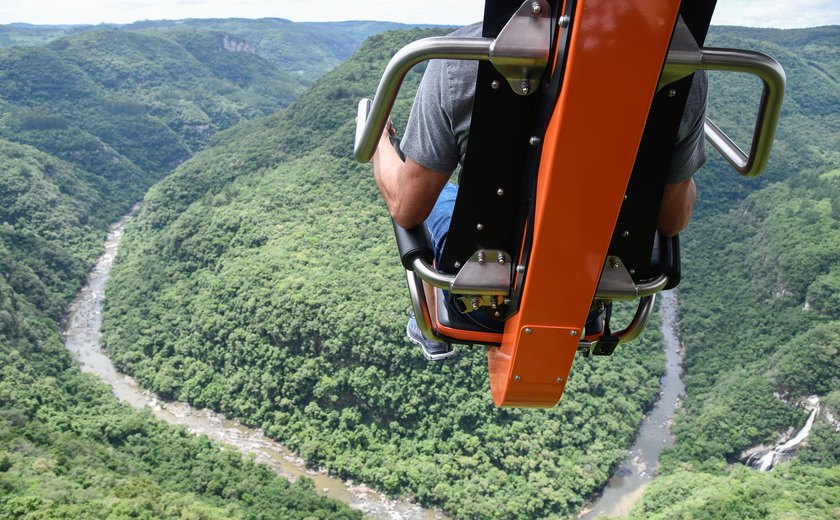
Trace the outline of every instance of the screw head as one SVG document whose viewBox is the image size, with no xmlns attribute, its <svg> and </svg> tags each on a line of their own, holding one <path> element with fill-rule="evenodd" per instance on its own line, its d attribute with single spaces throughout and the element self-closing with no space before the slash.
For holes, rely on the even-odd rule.
<svg viewBox="0 0 840 520">
<path fill-rule="evenodd" d="M 504 256 L 500 254 L 498 257 L 498 263 L 501 264 L 505 264 L 505 260 Z"/>
<path fill-rule="evenodd" d="M 529 140 L 529 144 L 534 147 L 536 147 L 540 142 L 540 138 L 536 136 L 532 136 Z"/>
<path fill-rule="evenodd" d="M 621 234 L 622 237 L 625 238 L 629 237 L 630 233 L 630 231 L 628 230 L 623 230 Z"/>
<path fill-rule="evenodd" d="M 498 188 L 496 193 L 497 193 L 498 196 L 503 196 L 504 194 L 505 193 L 503 188 Z"/>
<path fill-rule="evenodd" d="M 525 328 L 524 331 L 525 334 L 530 334 L 532 333 L 532 329 L 530 328 Z"/>
<path fill-rule="evenodd" d="M 563 378 L 562 377 L 558 377 L 556 380 L 557 383 L 561 383 L 563 382 Z"/>
<path fill-rule="evenodd" d="M 519 381 L 521 380 L 521 376 L 517 375 L 514 377 L 515 381 Z"/>
<path fill-rule="evenodd" d="M 572 330 L 571 329 L 570 334 L 572 337 L 576 337 L 578 335 L 578 331 L 576 330 Z"/>
<path fill-rule="evenodd" d="M 671 98 L 675 97 L 676 93 L 676 90 L 674 89 L 669 89 L 667 92 L 667 96 Z"/>
<path fill-rule="evenodd" d="M 558 21 L 558 25 L 563 28 L 569 27 L 568 26 L 570 21 L 569 16 L 561 16 Z"/>
<path fill-rule="evenodd" d="M 455 268 L 460 268 L 462 264 L 460 263 L 462 262 L 457 261 L 453 263 Z"/>
<path fill-rule="evenodd" d="M 496 90 L 498 90 L 500 87 L 500 82 L 497 80 L 493 80 L 491 83 L 491 89 Z"/>
<path fill-rule="evenodd" d="M 484 229 L 484 225 L 482 223 L 478 223 L 476 226 L 476 229 L 480 231 Z"/>
<path fill-rule="evenodd" d="M 537 2 L 532 2 L 531 7 L 531 14 L 535 16 L 540 14 L 542 9 L 539 3 Z"/>
</svg>

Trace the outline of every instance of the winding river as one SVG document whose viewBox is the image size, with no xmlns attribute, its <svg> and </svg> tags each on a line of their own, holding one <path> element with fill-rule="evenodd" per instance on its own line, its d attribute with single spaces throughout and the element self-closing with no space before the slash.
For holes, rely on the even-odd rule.
<svg viewBox="0 0 840 520">
<path fill-rule="evenodd" d="M 613 517 L 626 516 L 643 493 L 645 486 L 655 477 L 660 455 L 664 448 L 673 445 L 674 439 L 670 432 L 670 424 L 681 398 L 685 392 L 685 387 L 681 379 L 682 359 L 677 317 L 677 301 L 674 293 L 670 291 L 661 293 L 660 311 L 666 358 L 666 370 L 661 379 L 661 388 L 659 397 L 654 407 L 645 417 L 632 447 L 626 460 L 613 474 L 602 493 L 580 516 L 579 520 L 588 520 L 605 516 Z"/>
<path fill-rule="evenodd" d="M 258 429 L 252 429 L 207 409 L 198 410 L 185 403 L 166 401 L 140 387 L 132 378 L 117 371 L 101 346 L 101 313 L 106 282 L 125 226 L 137 208 L 110 227 L 104 250 L 84 287 L 76 297 L 63 323 L 66 347 L 80 364 L 82 371 L 94 374 L 112 387 L 115 396 L 137 409 L 151 408 L 156 417 L 169 423 L 183 426 L 193 433 L 205 435 L 217 441 L 233 446 L 262 464 L 268 465 L 280 475 L 290 479 L 305 476 L 314 480 L 316 492 L 345 503 L 375 519 L 390 520 L 417 520 L 448 519 L 442 513 L 425 509 L 409 501 L 392 500 L 368 487 L 329 476 L 325 472 L 308 469 L 303 461 L 282 445 L 268 438 Z"/>
<path fill-rule="evenodd" d="M 158 418 L 169 423 L 183 426 L 193 433 L 205 435 L 215 440 L 235 447 L 289 479 L 305 476 L 313 480 L 317 492 L 343 502 L 375 519 L 400 520 L 417 520 L 448 519 L 441 512 L 424 509 L 409 501 L 392 500 L 366 486 L 332 477 L 323 472 L 310 469 L 286 447 L 266 437 L 261 430 L 247 427 L 208 409 L 197 409 L 185 403 L 166 401 L 139 386 L 132 378 L 117 371 L 101 346 L 101 313 L 105 288 L 125 225 L 132 217 L 134 211 L 110 226 L 103 253 L 71 307 L 63 323 L 66 347 L 80 364 L 82 371 L 92 373 L 111 386 L 116 397 L 137 409 L 149 407 Z M 600 496 L 581 514 L 580 519 L 626 515 L 655 474 L 660 454 L 664 448 L 674 443 L 668 427 L 684 389 L 681 379 L 681 357 L 676 318 L 677 302 L 673 293 L 663 293 L 660 308 L 663 335 L 665 340 L 667 365 L 660 395 L 653 409 L 645 418 L 625 463 L 617 469 Z"/>
</svg>

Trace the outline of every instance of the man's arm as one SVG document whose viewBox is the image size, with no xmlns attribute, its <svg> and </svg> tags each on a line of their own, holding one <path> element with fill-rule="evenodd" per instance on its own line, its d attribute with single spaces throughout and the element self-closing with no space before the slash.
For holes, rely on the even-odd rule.
<svg viewBox="0 0 840 520">
<path fill-rule="evenodd" d="M 389 122 L 388 128 L 381 136 L 373 157 L 374 169 L 374 178 L 392 217 L 397 224 L 406 229 L 420 224 L 427 218 L 451 174 L 440 172 L 426 168 L 409 158 L 404 164 L 390 143 L 389 134 L 393 129 Z"/>
<path fill-rule="evenodd" d="M 673 184 L 666 184 L 664 191 L 659 213 L 657 226 L 660 232 L 667 237 L 672 237 L 686 228 L 690 220 L 696 199 L 696 186 L 692 177 L 686 181 Z"/>
</svg>

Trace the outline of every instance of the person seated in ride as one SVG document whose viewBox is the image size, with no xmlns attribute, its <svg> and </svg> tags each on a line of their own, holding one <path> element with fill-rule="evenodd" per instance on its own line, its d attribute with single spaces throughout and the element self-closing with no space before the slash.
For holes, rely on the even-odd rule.
<svg viewBox="0 0 840 520">
<path fill-rule="evenodd" d="M 463 163 L 468 141 L 479 62 L 464 60 L 432 60 L 427 67 L 416 95 L 401 144 L 406 160 L 401 159 L 389 141 L 396 132 L 390 120 L 380 139 L 373 159 L 375 180 L 393 220 L 403 228 L 410 228 L 424 222 L 433 241 L 435 261 L 439 262 L 449 229 L 458 188 L 449 181 L 456 168 Z M 675 143 L 657 224 L 660 233 L 668 237 L 675 235 L 687 227 L 695 204 L 696 190 L 693 175 L 705 163 L 704 126 L 706 104 L 707 80 L 705 73 L 695 73 Z M 452 357 L 455 353 L 450 345 L 425 338 L 420 331 L 412 314 L 407 325 L 407 338 L 420 346 L 426 359 L 437 360 Z M 482 26 L 481 22 L 456 30 L 451 36 L 482 37 Z M 482 315 L 471 320 L 489 330 L 493 328 Z"/>
</svg>

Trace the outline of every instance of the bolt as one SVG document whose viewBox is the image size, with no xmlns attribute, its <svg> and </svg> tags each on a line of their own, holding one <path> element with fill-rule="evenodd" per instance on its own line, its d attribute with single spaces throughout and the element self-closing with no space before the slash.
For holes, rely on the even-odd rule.
<svg viewBox="0 0 840 520">
<path fill-rule="evenodd" d="M 494 314 L 495 317 L 500 317 L 501 315 L 502 314 L 498 311 L 495 311 Z"/>
<path fill-rule="evenodd" d="M 497 193 L 498 196 L 503 196 L 504 194 L 505 193 L 503 188 L 498 188 L 496 193 Z"/>
<path fill-rule="evenodd" d="M 671 98 L 675 97 L 676 93 L 676 90 L 674 89 L 669 89 L 667 92 L 667 96 Z"/>
<path fill-rule="evenodd" d="M 491 88 L 494 90 L 498 90 L 500 87 L 500 82 L 497 80 L 493 80 L 491 83 Z"/>
<path fill-rule="evenodd" d="M 498 306 L 497 299 L 496 295 L 491 298 L 491 308 L 494 310 L 496 310 Z"/>
<path fill-rule="evenodd" d="M 635 269 L 629 269 L 629 273 L 632 275 L 636 274 L 635 273 Z"/>
<path fill-rule="evenodd" d="M 570 333 L 571 336 L 576 337 L 578 335 L 578 331 L 576 330 L 571 330 Z"/>
<path fill-rule="evenodd" d="M 507 299 L 503 299 L 505 300 L 503 301 L 504 305 L 509 305 L 511 304 L 511 300 L 509 298 L 505 298 Z"/>
<path fill-rule="evenodd" d="M 479 251 L 477 256 L 477 260 L 479 264 L 484 264 L 485 262 L 485 252 L 483 251 Z"/>
<path fill-rule="evenodd" d="M 516 267 L 516 271 L 519 273 L 524 273 L 525 271 L 525 267 L 524 265 L 520 265 Z"/>
<path fill-rule="evenodd" d="M 517 375 L 514 377 L 515 381 L 520 381 L 521 379 L 522 378 L 518 375 Z"/>
<path fill-rule="evenodd" d="M 498 259 L 498 263 L 503 265 L 504 263 L 505 265 L 505 259 L 504 255 L 500 254 L 499 253 Z"/>
<path fill-rule="evenodd" d="M 473 310 L 478 310 L 479 306 L 479 299 L 476 297 L 472 297 L 471 302 L 471 303 Z"/>
<path fill-rule="evenodd" d="M 484 229 L 484 225 L 482 223 L 478 223 L 476 226 L 476 229 L 480 231 Z"/>
<path fill-rule="evenodd" d="M 532 333 L 532 329 L 530 328 L 525 328 L 524 331 L 525 334 L 530 334 Z"/>
<path fill-rule="evenodd" d="M 628 195 L 626 194 L 624 194 L 623 199 L 624 200 L 626 201 L 628 199 Z"/>
<path fill-rule="evenodd" d="M 564 28 L 568 27 L 570 21 L 569 16 L 563 16 L 559 18 L 558 23 L 560 27 Z"/>
<path fill-rule="evenodd" d="M 619 262 L 616 258 L 612 257 L 610 260 L 610 265 L 612 269 L 617 269 L 619 266 Z"/>
<path fill-rule="evenodd" d="M 454 267 L 456 268 L 460 268 L 462 264 L 460 262 L 456 261 L 455 263 L 454 261 Z"/>
<path fill-rule="evenodd" d="M 529 94 L 530 90 L 530 80 L 527 78 L 523 78 L 520 84 L 522 92 L 526 95 Z"/>
<path fill-rule="evenodd" d="M 622 237 L 625 238 L 629 237 L 630 233 L 630 231 L 628 230 L 623 230 L 621 234 Z"/>
<path fill-rule="evenodd" d="M 542 9 L 539 3 L 537 2 L 532 2 L 531 7 L 531 11 L 532 15 L 537 16 L 541 13 Z"/>
<path fill-rule="evenodd" d="M 529 140 L 529 144 L 533 147 L 535 147 L 539 145 L 540 143 L 540 138 L 536 136 L 532 136 Z"/>
</svg>

